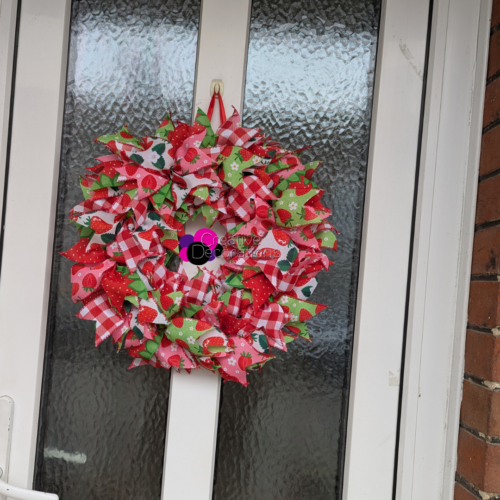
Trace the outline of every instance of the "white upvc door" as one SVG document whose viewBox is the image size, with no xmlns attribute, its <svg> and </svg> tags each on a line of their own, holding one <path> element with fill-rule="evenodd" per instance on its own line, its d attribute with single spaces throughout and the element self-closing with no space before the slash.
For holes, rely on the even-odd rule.
<svg viewBox="0 0 500 500">
<path fill-rule="evenodd" d="M 365 203 L 348 421 L 348 433 L 343 498 L 350 500 L 386 500 L 392 496 L 398 418 L 399 384 L 408 280 L 409 261 L 429 12 L 429 1 L 387 0 L 382 3 L 367 184 Z M 65 90 L 71 4 L 71 0 L 22 0 L 12 122 L 0 299 L 0 396 L 11 396 L 15 409 L 8 477 L 2 478 L 15 486 L 31 488 L 33 481 L 47 321 Z M 163 480 L 163 499 L 208 500 L 212 494 L 220 387 L 220 377 L 201 370 L 190 375 L 173 373 L 171 383 Z M 210 83 L 214 78 L 224 81 L 224 102 L 242 110 L 251 4 L 251 0 L 202 0 L 195 94 L 195 105 L 208 108 Z M 36 218 L 36 224 L 27 228 L 24 222 Z M 198 472 L 195 478 L 188 474 L 193 468 Z M 37 133 L 30 133 L 34 123 Z M 189 430 L 197 428 L 196 436 Z"/>
</svg>

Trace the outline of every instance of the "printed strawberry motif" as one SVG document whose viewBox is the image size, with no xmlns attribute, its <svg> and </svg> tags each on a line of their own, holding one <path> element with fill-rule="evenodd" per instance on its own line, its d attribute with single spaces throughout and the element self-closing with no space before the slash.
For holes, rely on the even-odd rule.
<svg viewBox="0 0 500 500">
<path fill-rule="evenodd" d="M 122 138 L 128 139 L 132 139 L 135 137 L 130 134 L 126 132 L 122 131 L 119 132 L 121 133 L 119 133 Z"/>
<path fill-rule="evenodd" d="M 71 248 L 64 252 L 60 254 L 75 262 L 86 264 L 93 264 L 101 262 L 107 259 L 108 257 L 105 251 L 99 244 L 97 249 L 87 252 L 86 249 L 89 243 L 89 238 L 80 238 L 78 242 Z"/>
<path fill-rule="evenodd" d="M 258 168 L 260 169 L 255 169 L 253 173 L 262 181 L 264 185 L 268 186 L 272 181 L 271 177 L 262 169 Z"/>
<path fill-rule="evenodd" d="M 129 205 L 131 201 L 131 199 L 129 195 L 128 194 L 124 194 L 122 198 L 122 204 L 124 208 L 127 208 Z"/>
<path fill-rule="evenodd" d="M 242 274 L 242 280 L 247 280 L 251 278 L 257 274 L 257 271 L 256 271 L 252 269 L 245 269 Z"/>
<path fill-rule="evenodd" d="M 85 268 L 86 267 L 82 264 L 76 264 L 72 266 L 71 271 L 72 275 L 76 275 L 80 270 Z"/>
<path fill-rule="evenodd" d="M 284 223 L 289 219 L 292 217 L 291 213 L 288 211 L 284 209 L 278 209 L 277 211 L 278 217 L 279 217 L 281 222 Z"/>
<path fill-rule="evenodd" d="M 238 153 L 242 160 L 246 162 L 247 161 L 248 161 L 252 158 L 253 154 L 252 152 L 242 147 Z"/>
<path fill-rule="evenodd" d="M 143 180 L 142 183 L 142 187 L 143 191 L 150 193 L 151 193 L 155 190 L 157 186 L 157 182 L 155 178 L 151 175 L 147 175 Z"/>
<path fill-rule="evenodd" d="M 155 228 L 153 227 L 146 231 L 140 232 L 138 233 L 138 237 L 146 241 L 147 241 L 151 242 L 154 235 Z"/>
<path fill-rule="evenodd" d="M 313 317 L 311 313 L 307 310 L 302 308 L 299 314 L 299 321 L 303 322 Z"/>
<path fill-rule="evenodd" d="M 222 156 L 229 157 L 231 155 L 233 148 L 232 146 L 225 146 L 221 153 Z"/>
<path fill-rule="evenodd" d="M 170 239 L 166 239 L 162 241 L 163 246 L 171 250 L 175 250 L 177 248 L 178 244 L 178 240 Z"/>
<path fill-rule="evenodd" d="M 189 345 L 187 343 L 180 339 L 175 339 L 176 344 L 184 348 L 189 349 Z"/>
<path fill-rule="evenodd" d="M 90 228 L 94 230 L 97 234 L 103 234 L 108 232 L 113 228 L 112 224 L 107 223 L 100 218 L 101 217 L 93 216 L 90 220 Z"/>
<path fill-rule="evenodd" d="M 183 226 L 184 225 L 170 215 L 163 216 L 166 223 L 171 229 L 176 230 L 180 230 Z"/>
<path fill-rule="evenodd" d="M 92 191 L 92 200 L 97 200 L 107 198 L 109 197 L 109 191 L 107 187 L 106 187 Z"/>
<path fill-rule="evenodd" d="M 104 267 L 104 263 L 101 263 L 97 265 L 92 267 L 92 268 L 94 271 L 97 270 L 102 269 Z"/>
<path fill-rule="evenodd" d="M 181 328 L 183 327 L 184 321 L 184 317 L 176 317 L 171 320 L 174 326 L 180 329 Z"/>
<path fill-rule="evenodd" d="M 308 283 L 311 278 L 308 276 L 300 276 L 295 285 L 296 287 L 300 287 Z"/>
<path fill-rule="evenodd" d="M 252 363 L 252 358 L 250 353 L 242 352 L 238 360 L 238 364 L 241 370 L 245 371 Z"/>
<path fill-rule="evenodd" d="M 280 246 L 285 246 L 289 244 L 290 238 L 284 231 L 277 229 L 273 229 L 272 232 L 275 239 Z"/>
<path fill-rule="evenodd" d="M 328 306 L 320 304 L 318 304 L 316 305 L 315 314 L 319 314 L 321 311 L 325 310 Z"/>
<path fill-rule="evenodd" d="M 312 185 L 310 184 L 306 186 L 304 186 L 296 187 L 296 192 L 297 196 L 301 196 L 307 194 L 311 191 L 312 187 Z"/>
<path fill-rule="evenodd" d="M 305 176 L 308 179 L 310 179 L 314 173 L 315 172 L 315 168 L 311 168 L 306 171 Z"/>
<path fill-rule="evenodd" d="M 174 367 L 183 368 L 184 362 L 184 360 L 178 355 L 173 355 L 168 358 L 167 363 Z"/>
<path fill-rule="evenodd" d="M 198 179 L 209 179 L 211 178 L 211 174 L 210 170 L 207 170 L 205 173 L 204 170 L 206 169 L 202 169 L 199 171 L 194 173 L 194 176 Z"/>
<path fill-rule="evenodd" d="M 82 282 L 82 284 L 84 291 L 89 292 L 93 291 L 97 285 L 97 281 L 94 275 L 90 273 L 88 273 L 84 278 Z"/>
<path fill-rule="evenodd" d="M 142 273 L 146 275 L 150 275 L 154 270 L 154 266 L 152 262 L 150 261 L 146 261 L 142 267 Z"/>
<path fill-rule="evenodd" d="M 127 175 L 134 178 L 138 170 L 138 167 L 129 164 L 125 166 L 126 171 Z"/>
<path fill-rule="evenodd" d="M 311 209 L 307 207 L 304 207 L 305 209 L 304 219 L 307 221 L 315 219 L 318 217 L 316 213 Z"/>
<path fill-rule="evenodd" d="M 78 283 L 73 283 L 72 286 L 72 296 L 74 296 L 78 293 L 79 289 L 80 288 Z"/>
<path fill-rule="evenodd" d="M 212 327 L 210 324 L 203 321 L 198 321 L 196 325 L 196 330 L 199 331 L 203 331 L 211 329 Z"/>
<path fill-rule="evenodd" d="M 189 162 L 190 164 L 194 164 L 200 159 L 200 155 L 199 155 L 197 150 L 193 148 L 189 148 L 187 152 L 184 157 L 185 161 Z"/>
<path fill-rule="evenodd" d="M 166 311 L 174 304 L 174 300 L 170 297 L 168 295 L 164 295 L 160 297 L 160 301 L 162 308 Z"/>
<path fill-rule="evenodd" d="M 242 329 L 246 327 L 248 323 L 248 321 L 244 319 L 235 317 L 227 314 L 222 318 L 221 323 L 221 328 L 225 333 L 229 335 L 233 335 L 237 333 Z"/>
<path fill-rule="evenodd" d="M 292 333 L 296 334 L 300 334 L 301 332 L 300 328 L 299 328 L 295 326 L 290 325 L 286 325 L 286 328 L 290 330 Z"/>
<path fill-rule="evenodd" d="M 209 370 L 213 370 L 214 368 L 214 363 L 213 359 L 209 358 L 198 358 L 198 363 L 199 361 L 200 365 Z"/>
<path fill-rule="evenodd" d="M 260 218 L 265 219 L 269 218 L 270 213 L 269 215 L 270 210 L 269 207 L 268 207 L 261 205 L 256 210 L 256 215 Z"/>
<path fill-rule="evenodd" d="M 146 323 L 152 323 L 156 318 L 158 314 L 157 313 L 154 309 L 146 306 L 141 306 L 140 310 L 137 316 L 137 318 L 140 324 L 143 325 Z"/>
<path fill-rule="evenodd" d="M 211 346 L 219 346 L 219 347 L 224 345 L 224 339 L 221 337 L 209 337 L 203 341 L 203 346 L 206 350 L 207 349 Z"/>
<path fill-rule="evenodd" d="M 274 292 L 274 288 L 268 279 L 265 275 L 261 273 L 250 279 L 243 282 L 245 287 L 252 290 L 252 295 L 254 310 L 257 311 L 268 299 L 270 295 Z"/>
</svg>

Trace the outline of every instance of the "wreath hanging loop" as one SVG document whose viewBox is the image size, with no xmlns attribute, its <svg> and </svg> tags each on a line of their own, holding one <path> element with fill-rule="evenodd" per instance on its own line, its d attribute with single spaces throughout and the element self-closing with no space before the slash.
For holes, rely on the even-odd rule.
<svg viewBox="0 0 500 500">
<path fill-rule="evenodd" d="M 300 338 L 310 341 L 306 321 L 327 307 L 309 300 L 317 285 L 317 274 L 332 265 L 322 250 L 337 247 L 336 231 L 326 219 L 331 213 L 320 201 L 324 192 L 310 178 L 321 162 L 301 163 L 301 150 L 290 151 L 265 136 L 259 129 L 242 128 L 237 110 L 214 132 L 209 121 L 217 97 L 224 113 L 222 98 L 214 93 L 209 114 L 199 110 L 192 126 L 179 121 L 175 126 L 169 114 L 152 136 L 137 138 L 124 126 L 118 133 L 99 137 L 96 141 L 108 149 L 110 154 L 98 158 L 95 166 L 89 167 L 80 182 L 85 200 L 72 209 L 69 218 L 78 227 L 79 241 L 62 255 L 75 262 L 71 269 L 72 301 L 83 303 L 78 318 L 96 321 L 96 346 L 110 336 L 119 349 L 126 349 L 133 359 L 131 368 L 143 365 L 188 370 L 205 368 L 246 386 L 248 371 L 261 367 L 272 358 L 274 349 L 286 351 L 288 343 Z M 187 260 L 195 242 L 198 249 L 208 248 L 208 260 L 223 256 L 223 263 L 215 272 L 201 265 L 194 277 L 189 277 L 182 259 Z M 199 235 L 186 234 L 185 223 L 202 215 L 208 232 L 218 222 L 228 233 L 219 241 L 207 240 L 206 231 Z M 177 271 L 168 270 L 167 265 L 174 255 L 182 257 Z"/>
</svg>

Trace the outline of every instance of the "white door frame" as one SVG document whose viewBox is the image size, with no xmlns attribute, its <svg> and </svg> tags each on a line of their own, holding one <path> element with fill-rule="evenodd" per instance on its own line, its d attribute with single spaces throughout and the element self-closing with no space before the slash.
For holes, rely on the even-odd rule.
<svg viewBox="0 0 500 500">
<path fill-rule="evenodd" d="M 461 369 L 463 342 L 452 335 L 453 327 L 463 326 L 468 267 L 472 237 L 470 233 L 478 158 L 478 133 L 482 109 L 480 91 L 484 90 L 485 26 L 489 26 L 490 0 L 435 0 L 428 88 L 433 89 L 431 99 L 444 105 L 436 114 L 427 102 L 417 216 L 410 317 L 401 438 L 399 498 L 423 498 L 417 495 L 410 497 L 402 488 L 431 477 L 450 485 L 456 446 L 444 448 L 434 463 L 436 470 L 421 466 L 435 451 L 416 444 L 424 443 L 427 419 L 439 414 L 430 402 L 414 411 L 415 387 L 427 380 L 429 395 L 438 398 L 447 394 L 449 403 L 441 414 L 451 426 L 438 428 L 432 438 L 444 444 L 458 432 L 456 413 L 460 398 L 457 375 Z M 428 0 L 384 0 L 380 31 L 364 221 L 349 411 L 347 450 L 343 498 L 349 500 L 386 500 L 392 497 L 399 393 L 399 373 L 404 330 L 410 248 L 428 18 Z M 3 265 L 0 298 L 0 395 L 10 395 L 16 403 L 9 477 L 10 483 L 23 487 L 32 487 L 47 318 L 63 112 L 71 0 L 23 0 L 17 66 Z M 247 33 L 250 0 L 203 0 L 195 102 L 206 107 L 210 80 L 217 77 L 225 82 L 225 101 L 242 107 Z M 437 320 L 427 311 L 442 298 L 439 294 L 421 313 L 417 305 L 433 300 L 429 293 L 441 277 L 454 293 L 446 305 L 455 312 L 438 351 L 448 353 L 446 368 L 440 374 L 439 384 L 432 384 L 429 352 L 432 335 L 427 330 L 418 337 L 414 322 Z M 204 500 L 211 499 L 219 386 L 218 376 L 204 380 L 211 405 L 206 424 L 206 441 L 197 468 L 202 479 L 197 484 L 183 481 L 182 499 Z M 175 402 L 186 400 L 183 376 L 173 376 L 164 478 L 181 480 L 175 464 L 185 460 L 175 442 L 175 430 L 184 416 Z M 448 243 L 454 242 L 455 274 L 441 270 L 438 259 L 432 278 L 419 268 L 447 242 L 432 239 L 450 211 L 454 218 L 453 235 Z M 442 164 L 449 168 L 460 162 L 461 185 L 447 207 L 448 213 L 437 213 L 440 204 L 432 203 L 432 214 L 428 214 L 429 200 L 439 200 L 439 175 L 431 171 Z M 15 224 L 24 209 L 21 195 L 36 204 L 39 223 L 28 233 Z M 450 42 L 459 36 L 458 27 L 466 31 L 466 63 L 460 65 Z M 44 124 L 31 139 L 30 149 L 36 152 L 36 164 L 27 154 L 23 138 L 29 123 Z M 453 132 L 462 147 L 452 152 L 450 142 L 432 143 L 433 133 Z M 458 110 L 450 108 L 447 92 L 470 97 Z M 27 290 L 17 270 L 27 265 L 30 278 L 30 295 L 19 303 Z M 216 36 L 219 30 L 227 41 L 228 28 L 233 30 L 234 43 L 228 44 Z M 448 486 L 438 495 L 433 494 L 425 498 L 451 498 Z M 37 170 L 36 184 L 27 182 L 26 172 Z M 11 354 L 19 349 L 19 331 L 25 346 L 19 358 Z M 461 78 L 466 77 L 463 85 L 453 84 L 459 66 Z M 27 261 L 20 248 L 36 249 Z M 422 362 L 413 346 L 420 341 Z M 217 47 L 218 58 L 211 58 L 210 49 Z M 419 245 L 428 245 L 425 259 Z M 222 50 L 229 51 L 230 58 L 221 57 Z M 194 449 L 184 444 L 184 452 Z"/>
<path fill-rule="evenodd" d="M 477 187 L 482 130 L 482 121 L 490 31 L 492 0 L 435 0 L 432 27 L 424 120 L 413 255 L 401 423 L 401 437 L 399 454 L 397 500 L 453 499 L 464 366 L 465 342 Z"/>
</svg>

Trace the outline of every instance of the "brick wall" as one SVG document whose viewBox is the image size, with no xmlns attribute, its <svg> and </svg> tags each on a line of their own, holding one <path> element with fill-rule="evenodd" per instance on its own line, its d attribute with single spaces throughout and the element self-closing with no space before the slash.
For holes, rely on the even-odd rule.
<svg viewBox="0 0 500 500">
<path fill-rule="evenodd" d="M 500 203 L 500 0 L 494 0 L 483 124 L 483 131 L 474 244 L 465 358 L 465 368 L 459 437 L 455 495 L 455 500 L 500 500 Z"/>
</svg>

